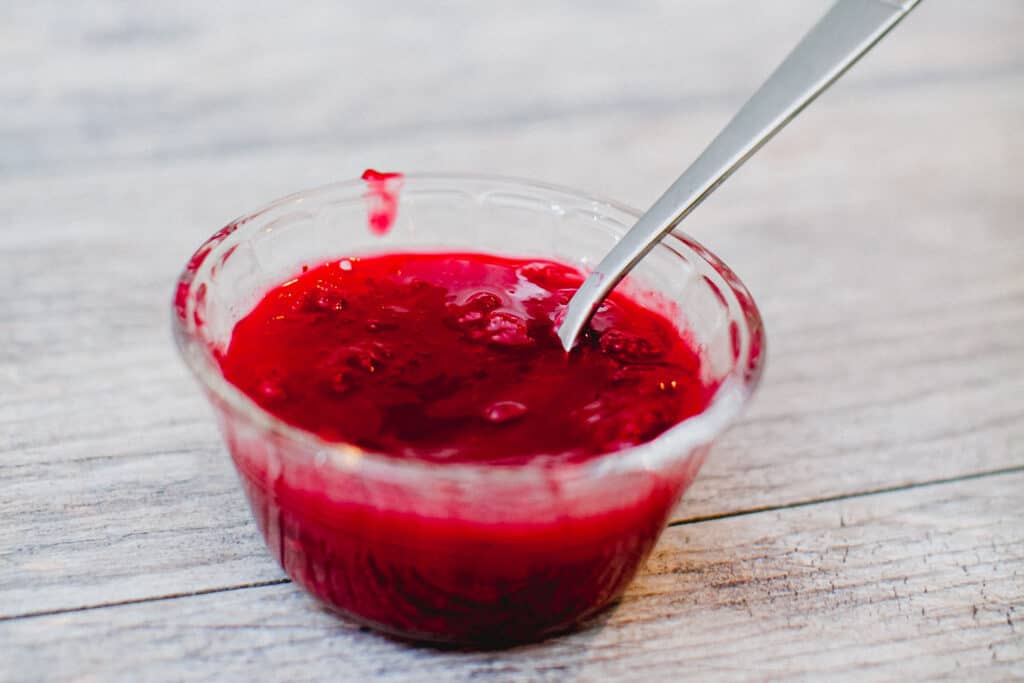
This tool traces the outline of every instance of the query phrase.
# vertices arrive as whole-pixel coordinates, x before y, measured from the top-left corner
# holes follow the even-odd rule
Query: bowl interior
[[[210,351],[226,349],[234,324],[249,312],[267,290],[298,274],[304,265],[312,266],[332,259],[398,251],[472,251],[554,259],[589,270],[634,222],[639,212],[568,190],[508,179],[443,176],[413,176],[404,178],[395,224],[383,237],[368,229],[367,212],[374,200],[363,181],[341,183],[286,197],[251,215],[233,222],[200,248],[181,277],[176,300],[175,332],[185,359],[209,391],[224,402],[271,424],[275,420],[222,379]],[[760,317],[747,291],[726,266],[690,238],[671,235],[646,257],[622,284],[691,335],[703,351],[705,377],[722,383],[710,409],[665,433],[689,431],[690,447],[708,442],[734,416],[753,389],[759,375],[763,344]]]

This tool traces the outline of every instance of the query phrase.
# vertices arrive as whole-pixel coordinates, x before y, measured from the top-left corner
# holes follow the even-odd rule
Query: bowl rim
[[[206,343],[195,332],[196,324],[189,305],[194,299],[191,289],[198,270],[222,251],[218,249],[236,229],[272,210],[330,192],[366,187],[359,178],[329,183],[285,195],[227,224],[198,247],[177,279],[171,309],[172,333],[180,355],[211,401],[269,435],[286,440],[315,455],[319,464],[386,478],[422,480],[426,477],[458,482],[500,479],[502,483],[519,483],[524,480],[561,481],[585,479],[640,470],[659,470],[690,455],[695,449],[708,445],[738,417],[760,383],[766,355],[764,326],[758,307],[744,284],[721,259],[690,236],[676,229],[667,235],[656,248],[666,248],[682,259],[679,247],[702,259],[723,280],[715,285],[722,297],[731,297],[740,308],[742,323],[748,328],[735,355],[734,366],[721,381],[704,410],[681,421],[647,443],[598,455],[578,462],[560,462],[539,458],[537,463],[506,465],[498,463],[447,463],[405,459],[343,443],[328,441],[305,429],[288,424],[256,403],[223,376]],[[574,199],[623,213],[635,221],[642,213],[635,208],[565,186],[504,175],[471,173],[403,173],[403,182],[497,183],[569,196]]]

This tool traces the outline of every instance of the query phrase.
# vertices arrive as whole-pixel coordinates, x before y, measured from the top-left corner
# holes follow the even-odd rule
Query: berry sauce
[[[649,467],[580,476],[577,465],[605,453],[643,443],[706,407],[716,386],[702,379],[700,349],[664,317],[619,291],[606,300],[578,347],[566,355],[555,334],[555,321],[583,276],[571,267],[547,260],[524,260],[475,253],[395,254],[339,260],[312,267],[270,291],[237,326],[219,361],[225,377],[273,415],[325,439],[427,467],[413,476],[397,477],[360,464],[358,451],[315,453],[283,436],[226,425],[227,439],[256,518],[268,546],[287,573],[325,604],[376,628],[414,639],[494,646],[530,640],[575,626],[620,595],[650,552],[676,501],[692,480],[707,451],[703,447]],[[445,479],[448,463],[493,466],[494,476]],[[514,471],[529,466],[537,478],[515,479]]]
[[[515,465],[536,459],[579,460],[643,443],[706,406],[713,388],[700,379],[700,354],[668,320],[618,292],[605,303],[580,347],[567,357],[555,333],[555,318],[582,279],[578,271],[551,261],[521,260],[478,254],[396,254],[339,260],[313,268],[274,289],[234,329],[229,349],[220,359],[224,375],[269,412],[328,441],[343,442],[396,457],[441,462],[490,462]]]

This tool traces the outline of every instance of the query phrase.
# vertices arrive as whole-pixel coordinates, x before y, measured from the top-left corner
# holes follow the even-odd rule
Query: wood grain
[[[620,604],[579,633],[502,652],[449,652],[407,646],[364,631],[324,611],[291,584],[240,590],[0,623],[0,639],[10,644],[12,681],[44,664],[47,675],[68,680],[244,680],[285,677],[291,680],[579,680],[677,680],[687,677],[722,680],[905,680],[907,675],[935,680],[946,676],[964,680],[1012,680],[1024,675],[1024,541],[1020,534],[1024,513],[1019,503],[1024,474],[1015,474],[671,527],[647,567]]]
[[[62,9],[60,21],[43,2],[0,6],[0,275],[0,616],[10,630],[19,616],[267,584],[283,579],[256,535],[207,408],[173,352],[167,325],[170,286],[192,249],[219,226],[283,193],[358,173],[367,166],[408,170],[471,170],[527,176],[572,185],[640,206],[650,204],[828,3],[616,3],[524,2],[497,9],[480,3],[305,3],[302,11],[280,15],[269,5],[188,1],[160,8],[106,1]],[[1024,465],[1024,206],[1019,180],[1024,164],[1024,7],[1015,0],[968,3],[932,0],[687,221],[687,229],[726,259],[751,287],[768,321],[769,359],[764,384],[750,412],[720,443],[674,518],[690,522],[783,507],[880,491],[989,473],[991,482],[1010,481]],[[870,595],[852,592],[835,628],[862,628]],[[230,592],[242,610],[248,594],[280,597],[281,611],[302,599],[280,585]],[[823,631],[795,630],[798,647],[822,649]],[[141,619],[180,601],[121,607]],[[189,638],[171,630],[160,636],[167,658]],[[180,602],[221,608],[219,593]],[[0,663],[9,659],[16,641],[0,639]],[[806,532],[819,545],[832,533],[812,525]],[[854,636],[833,661],[851,663]],[[676,641],[651,620],[662,648]],[[1012,603],[1024,593],[1020,583],[1001,594]],[[74,645],[69,647],[68,667],[86,655]],[[74,615],[103,622],[104,609]],[[614,617],[601,633],[617,638]],[[301,658],[305,644],[280,657]]]

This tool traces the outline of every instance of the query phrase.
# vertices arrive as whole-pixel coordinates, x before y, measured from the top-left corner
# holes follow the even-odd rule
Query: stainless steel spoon
[[[564,318],[557,332],[566,352],[572,348],[581,332],[601,302],[622,278],[669,232],[763,145],[868,51],[917,5],[920,0],[839,0],[825,16],[808,32],[783,62],[693,163],[650,208],[602,260],[569,301]]]

